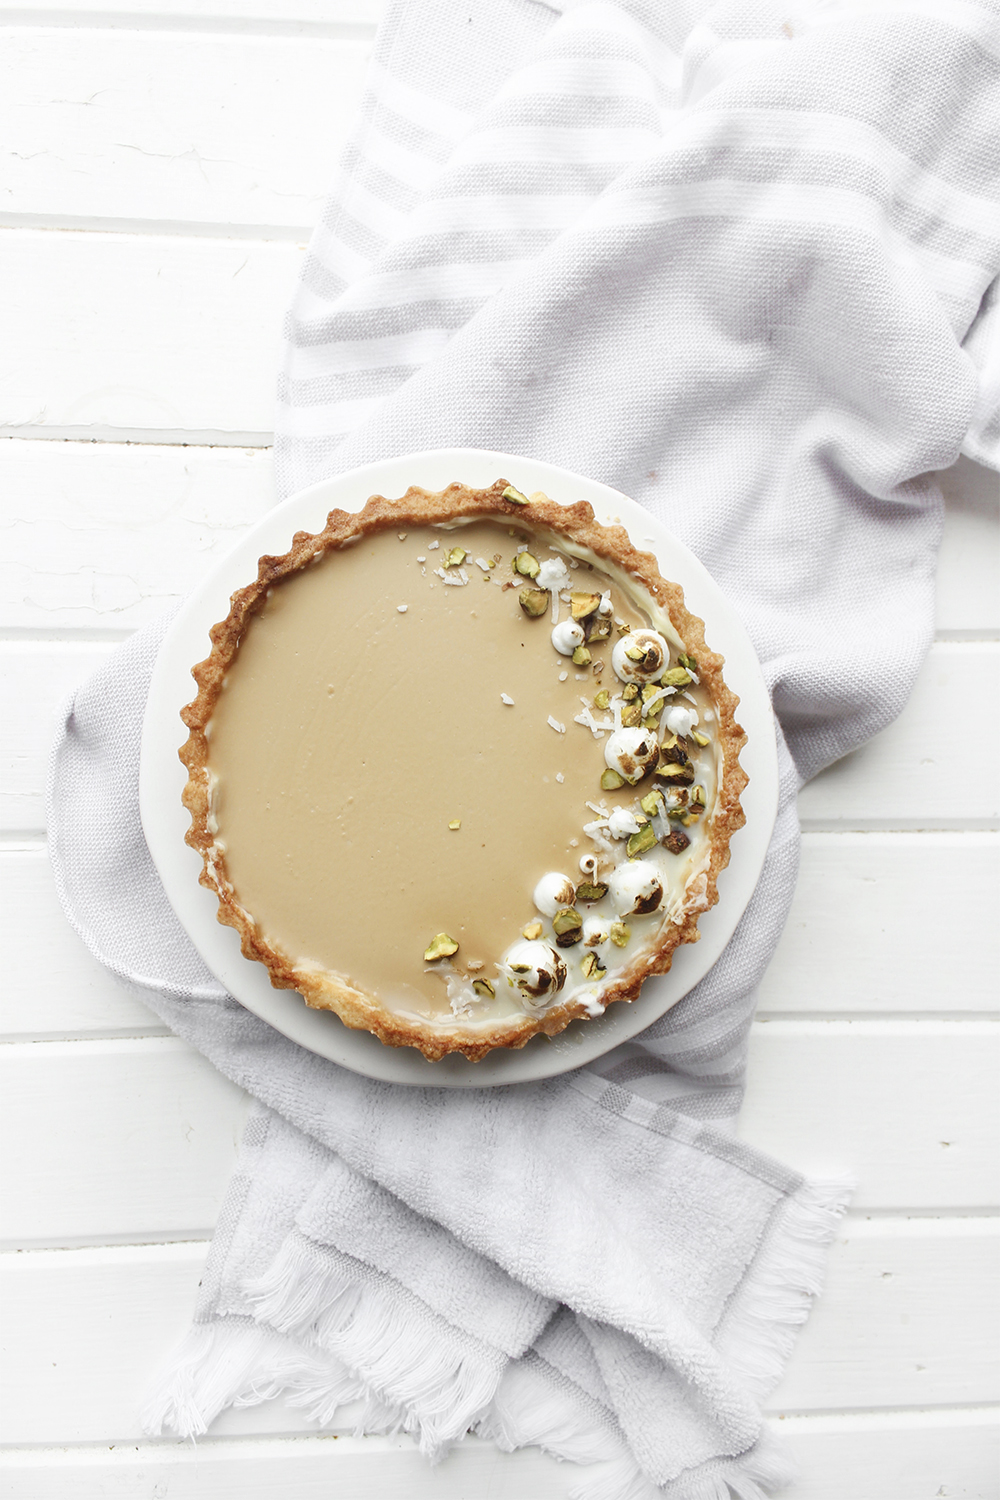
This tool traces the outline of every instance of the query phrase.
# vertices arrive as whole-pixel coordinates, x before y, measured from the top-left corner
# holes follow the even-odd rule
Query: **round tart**
[[[652,555],[635,550],[623,528],[600,526],[587,503],[563,507],[540,493],[527,497],[501,479],[483,491],[456,484],[437,494],[413,487],[397,501],[373,496],[359,514],[334,510],[319,534],[297,533],[285,556],[260,558],[258,578],[233,595],[229,615],[211,630],[212,654],[192,669],[199,692],[182,716],[191,733],[180,753],[189,773],[183,799],[193,819],[186,839],[203,857],[202,883],[218,894],[218,919],[238,930],[245,957],[265,964],[272,982],[393,1046],[414,1046],[432,1061],[455,1051],[474,1061],[635,998],[648,976],[668,971],[677,946],[698,940],[698,915],[717,901],[717,873],[728,863],[730,835],[742,825],[740,749],[745,742],[719,656],[706,645],[703,623],[685,609],[681,587],[662,578]]]

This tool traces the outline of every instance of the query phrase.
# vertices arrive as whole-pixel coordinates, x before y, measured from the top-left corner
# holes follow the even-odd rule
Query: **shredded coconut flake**
[[[514,699],[505,693],[501,693],[501,699],[504,704],[508,706],[514,706]]]
[[[487,560],[481,557],[477,557],[475,560],[477,565],[483,572],[488,574],[490,570],[489,564]]]
[[[566,730],[565,724],[559,722],[551,715],[547,717],[547,722],[554,731],[561,734],[565,734]]]
[[[434,550],[440,547],[440,541],[437,539],[428,544],[428,550]]]
[[[564,670],[565,671],[560,672],[558,681],[565,682],[568,678],[568,672]]]
[[[555,779],[557,783],[563,783],[565,780],[564,773],[560,772],[556,774]]]
[[[468,576],[463,568],[448,570],[441,568],[437,568],[433,570],[437,576],[439,576],[446,585],[457,586],[463,586],[468,584],[469,580]]]
[[[401,613],[406,613],[409,607],[405,604],[397,605],[397,612]]]

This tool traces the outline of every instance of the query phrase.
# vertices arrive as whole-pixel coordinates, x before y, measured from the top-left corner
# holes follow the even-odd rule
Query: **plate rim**
[[[481,1088],[549,1078],[576,1069],[635,1039],[701,981],[726,947],[757,886],[778,808],[778,763],[773,714],[763,674],[745,626],[707,570],[686,545],[638,503],[613,488],[545,461],[486,449],[440,447],[376,461],[314,484],[270,508],[212,567],[179,608],[157,652],[144,714],[140,754],[139,803],[144,835],[170,905],[208,968],[240,1004],[304,1048],[366,1077],[415,1086]],[[726,659],[726,681],[741,698],[737,715],[749,737],[740,762],[752,777],[742,798],[748,822],[732,836],[730,864],[719,874],[719,903],[700,917],[701,941],[678,949],[670,973],[647,980],[636,1002],[612,1005],[602,1017],[573,1023],[555,1039],[536,1035],[521,1051],[496,1049],[478,1064],[453,1054],[432,1064],[413,1048],[389,1048],[368,1033],[347,1028],[334,1013],[310,1010],[296,991],[272,989],[265,967],[243,957],[236,932],[217,922],[217,898],[198,883],[202,857],[182,841],[190,820],[179,799],[187,774],[176,753],[187,736],[178,712],[196,696],[189,669],[209,651],[208,629],[228,613],[230,594],[255,575],[258,557],[287,551],[293,532],[321,530],[330,509],[359,510],[372,493],[397,485],[441,489],[458,477],[440,478],[451,464],[463,467],[462,483],[485,488],[500,475],[527,492],[543,489],[561,504],[586,499],[604,525],[620,519],[635,545],[654,551],[665,574],[681,584],[688,608],[706,622],[706,633]]]

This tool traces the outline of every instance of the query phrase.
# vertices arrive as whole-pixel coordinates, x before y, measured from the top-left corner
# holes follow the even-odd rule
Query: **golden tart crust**
[[[413,486],[398,500],[373,495],[358,514],[333,510],[319,534],[297,533],[287,554],[260,558],[257,578],[233,595],[228,616],[211,629],[211,655],[191,670],[199,688],[196,698],[181,713],[190,735],[179,753],[189,775],[182,799],[192,818],[186,841],[203,856],[201,883],[218,895],[218,920],[238,931],[244,957],[264,964],[274,987],[297,990],[310,1007],[335,1011],[346,1026],[371,1032],[388,1046],[414,1046],[432,1061],[455,1051],[476,1062],[495,1048],[522,1048],[534,1034],[558,1035],[572,1020],[600,1013],[611,1002],[635,1000],[649,975],[667,973],[678,945],[698,941],[698,914],[718,902],[717,875],[729,862],[729,839],[745,821],[739,797],[748,780],[738,761],[746,736],[734,718],[738,700],[722,680],[723,659],[706,645],[703,622],[687,611],[680,586],[662,577],[652,554],[636,550],[623,527],[598,524],[588,503],[561,505],[538,493],[527,500],[500,478],[490,488],[477,490],[456,483],[437,494]],[[434,1024],[390,1008],[356,982],[312,962],[292,958],[265,936],[233,885],[214,813],[209,738],[211,720],[245,634],[276,584],[360,539],[399,528],[440,527],[476,518],[524,528],[555,548],[560,545],[623,578],[666,616],[688,655],[697,661],[698,681],[714,708],[713,736],[719,767],[713,806],[705,812],[710,833],[708,855],[690,899],[663,913],[639,951],[600,982],[597,1007],[591,994],[558,998],[546,1008],[471,1022],[460,1013]]]

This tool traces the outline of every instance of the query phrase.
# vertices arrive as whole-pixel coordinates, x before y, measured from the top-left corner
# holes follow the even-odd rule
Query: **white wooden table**
[[[3,677],[3,1079],[4,1490],[11,1500],[196,1500],[407,1496],[409,1500],[554,1500],[567,1494],[574,1472],[533,1451],[506,1457],[471,1439],[433,1472],[407,1442],[317,1432],[278,1403],[223,1417],[199,1447],[142,1441],[134,1403],[148,1372],[185,1325],[246,1109],[242,1095],[114,985],[67,929],[54,897],[44,846],[42,787],[54,705],[131,631],[185,591],[272,500],[269,451],[277,328],[357,96],[378,0],[118,0],[113,14],[79,0],[0,7],[0,136],[9,152],[0,171],[0,493],[4,510]],[[996,477],[962,463],[950,474],[936,641],[912,702],[898,724],[803,792],[804,863],[793,915],[761,994],[742,1131],[747,1139],[806,1171],[852,1170],[861,1184],[832,1256],[828,1284],[771,1406],[802,1466],[788,1500],[996,1499],[996,1298],[987,1271],[997,1244],[995,1154],[997,926],[998,487]]]

